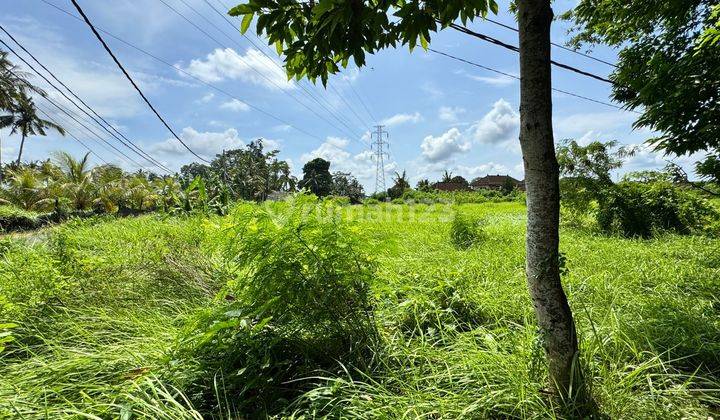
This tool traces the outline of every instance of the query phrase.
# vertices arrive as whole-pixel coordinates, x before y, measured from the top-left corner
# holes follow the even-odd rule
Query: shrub
[[[483,235],[479,220],[470,217],[458,212],[456,212],[451,223],[450,232],[450,240],[458,249],[465,249],[469,248],[481,240]]]
[[[27,230],[37,228],[40,224],[39,214],[35,212],[24,210],[14,206],[4,205],[0,207],[0,228],[4,231],[10,231]]]
[[[222,292],[218,307],[200,314],[191,326],[176,355],[181,369],[188,358],[196,361],[195,372],[185,376],[191,396],[199,406],[212,409],[216,402],[217,382],[241,412],[256,415],[263,414],[279,401],[294,396],[306,382],[287,382],[309,375],[317,369],[340,370],[338,362],[362,364],[364,354],[377,336],[370,298],[369,286],[374,272],[374,265],[361,250],[358,231],[338,218],[332,202],[317,203],[314,197],[298,196],[292,202],[274,203],[263,208],[245,207],[238,209],[235,222],[238,227],[228,246],[229,258],[237,273]]]
[[[413,201],[417,203],[429,204],[436,203],[452,203],[459,204],[484,203],[489,201],[498,202],[525,201],[525,193],[516,189],[507,195],[500,191],[487,189],[480,189],[472,191],[430,191],[432,192],[413,190],[406,190],[401,197],[408,202]]]
[[[490,318],[479,304],[468,297],[466,287],[460,287],[455,281],[448,279],[440,279],[429,289],[421,289],[421,293],[415,294],[411,297],[406,297],[397,305],[401,310],[398,317],[397,325],[402,332],[408,335],[432,335],[436,333],[468,331],[489,322]]]
[[[377,199],[373,198],[367,198],[363,200],[363,204],[368,205],[375,205],[379,204],[379,201]]]
[[[628,237],[639,237],[648,238],[659,232],[667,231],[680,234],[688,234],[706,231],[718,218],[718,214],[707,201],[699,197],[695,194],[666,182],[647,184],[632,182],[621,182],[605,189],[598,202],[597,217],[598,226],[605,232],[618,234]]]

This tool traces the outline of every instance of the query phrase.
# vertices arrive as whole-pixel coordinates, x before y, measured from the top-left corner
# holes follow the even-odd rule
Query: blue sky
[[[351,68],[332,78],[328,90],[305,81],[291,84],[264,53],[280,63],[275,52],[249,31],[248,37],[261,52],[210,8],[204,0],[183,0],[212,22],[214,27],[178,0],[164,0],[216,39],[210,39],[157,0],[79,0],[94,24],[175,66],[168,66],[106,35],[105,39],[167,121],[196,152],[206,157],[260,138],[281,151],[281,157],[290,161],[295,174],[300,176],[303,163],[317,156],[331,160],[331,170],[350,171],[360,179],[370,193],[374,190],[375,166],[367,145],[370,124],[383,123],[390,134],[391,153],[387,170],[388,184],[393,171],[406,170],[413,184],[421,178],[438,179],[445,169],[469,179],[491,173],[508,173],[522,179],[522,163],[518,141],[519,81],[421,50],[390,49],[368,57],[368,66],[359,70]],[[173,170],[194,159],[167,131],[143,103],[84,24],[38,0],[11,0],[6,5],[0,23],[46,66],[134,142]],[[653,134],[630,127],[637,115],[559,93],[553,95],[555,138],[617,140],[625,144],[640,144]],[[513,74],[518,74],[518,57],[512,52],[447,29],[433,37],[430,47]],[[559,69],[552,70],[555,87],[607,102],[610,85]],[[54,150],[67,150],[79,156],[87,150],[71,138],[53,135],[28,139],[25,159],[44,159]],[[74,123],[63,124],[105,160],[132,170],[138,166],[120,159]],[[610,66],[555,48],[552,58],[604,76],[611,72]],[[663,156],[644,149],[629,161],[623,171],[663,167]],[[479,20],[471,28],[517,45],[516,33]],[[2,131],[4,161],[17,155],[19,140]],[[563,43],[567,38],[568,24],[558,21],[553,28],[553,41]],[[598,47],[592,55],[614,62],[615,51]],[[554,1],[556,15],[572,7],[573,1]],[[69,0],[46,0],[68,11],[75,12]],[[495,19],[508,24],[515,24],[512,16],[503,10]],[[56,118],[65,119],[40,98],[37,102]],[[235,4],[225,0],[207,0],[215,6]],[[187,73],[229,94],[222,93],[190,77]],[[687,167],[692,159],[682,157],[678,162]],[[65,102],[58,94],[52,98]],[[136,161],[151,166],[136,156]]]

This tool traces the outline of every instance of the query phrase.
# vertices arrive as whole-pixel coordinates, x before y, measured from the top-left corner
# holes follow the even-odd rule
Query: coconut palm
[[[92,171],[89,162],[89,153],[85,154],[81,159],[76,159],[67,152],[56,152],[53,157],[54,162],[59,170],[61,175],[59,181],[62,186],[63,196],[67,198],[73,209],[78,210],[85,210],[90,208],[94,203],[96,196],[97,185],[93,182]]]
[[[21,142],[16,165],[20,164],[25,141],[28,136],[35,135],[39,135],[43,136],[47,135],[46,130],[51,129],[56,131],[62,135],[65,135],[65,130],[60,126],[51,121],[40,118],[37,114],[35,105],[32,98],[22,91],[20,91],[17,104],[13,105],[11,112],[17,115],[9,125],[11,129],[10,133],[11,135],[19,133],[21,136]]]
[[[0,202],[8,204],[12,204],[26,210],[42,211],[51,209],[54,201],[49,194],[49,185],[52,181],[43,178],[38,171],[30,167],[25,166],[9,171],[6,180],[6,186],[0,192]]]

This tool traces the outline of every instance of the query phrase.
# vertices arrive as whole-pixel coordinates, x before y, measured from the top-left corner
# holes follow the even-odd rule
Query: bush
[[[470,204],[471,203],[500,202],[525,201],[525,193],[516,189],[509,194],[505,194],[501,191],[486,189],[481,189],[473,191],[434,191],[430,192],[407,189],[401,197],[407,202],[413,202],[426,204],[441,203]]]
[[[410,336],[419,335],[432,335],[436,333],[465,331],[469,331],[490,321],[490,317],[481,306],[467,296],[467,288],[464,284],[448,279],[438,279],[431,287],[420,289],[419,292],[410,297],[400,296],[404,299],[397,304],[401,310],[398,316],[397,325],[402,332]]]
[[[40,223],[40,218],[38,213],[21,209],[14,206],[4,205],[0,207],[0,229],[7,232],[11,231],[28,230],[39,227]]]
[[[718,219],[718,214],[709,203],[692,192],[680,188],[666,182],[647,184],[632,182],[621,182],[605,189],[601,194],[596,215],[598,225],[603,232],[619,234],[623,236],[648,238],[659,232],[671,232],[681,234],[704,232]]]
[[[367,198],[363,200],[363,204],[368,205],[375,205],[379,204],[379,201],[377,199],[373,198]]]
[[[217,383],[222,383],[222,390],[240,412],[257,416],[266,413],[282,401],[296,395],[308,383],[294,380],[311,375],[316,370],[337,371],[341,368],[337,361],[361,364],[370,344],[377,338],[369,287],[374,274],[374,265],[361,250],[358,232],[355,228],[339,220],[331,202],[317,203],[313,197],[297,196],[294,202],[275,203],[264,208],[246,207],[238,209],[235,222],[238,227],[228,246],[229,258],[237,273],[221,293],[218,307],[200,314],[191,326],[176,355],[178,368],[188,364],[187,359],[195,360],[195,371],[181,376],[188,380],[186,388],[198,406],[213,410],[216,403]]]
[[[450,232],[450,238],[452,243],[459,249],[465,249],[469,248],[481,240],[483,235],[479,220],[466,216],[458,212],[456,212],[451,223]]]

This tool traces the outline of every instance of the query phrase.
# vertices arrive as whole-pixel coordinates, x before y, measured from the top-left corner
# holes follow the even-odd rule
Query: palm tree
[[[82,159],[76,159],[67,152],[56,152],[54,155],[54,160],[62,173],[62,185],[63,195],[69,199],[74,209],[79,210],[85,210],[92,206],[95,201],[96,193],[97,189],[92,176],[92,170],[89,165],[89,153],[85,154]]]
[[[0,116],[0,129],[12,127],[18,122],[19,118],[18,113],[19,105],[23,98],[27,98],[27,91],[35,92],[43,97],[48,96],[45,91],[31,84],[27,79],[31,76],[19,68],[8,59],[8,52],[0,50],[0,110],[8,111],[8,114]],[[1,138],[0,141],[0,180],[2,175],[2,167]]]
[[[0,203],[12,204],[26,210],[42,211],[50,209],[53,201],[48,192],[48,188],[50,180],[44,180],[41,175],[36,169],[29,167],[21,167],[8,172],[6,187],[0,190]]]
[[[18,157],[16,163],[19,166],[21,159],[25,140],[27,136],[35,135],[39,135],[43,136],[47,135],[46,130],[52,129],[65,136],[65,130],[60,126],[51,121],[45,120],[39,117],[36,112],[37,110],[33,101],[27,94],[21,91],[19,94],[18,101],[11,111],[17,115],[9,126],[11,128],[10,135],[20,133],[22,137]]]
[[[77,160],[71,154],[62,151],[54,153],[54,159],[57,166],[64,172],[65,177],[68,181],[77,182],[75,183],[81,182],[91,174],[91,170],[89,162],[89,157],[90,153],[86,153],[81,159]]]

